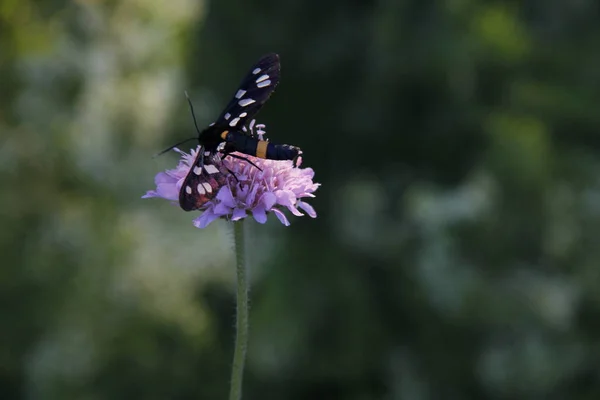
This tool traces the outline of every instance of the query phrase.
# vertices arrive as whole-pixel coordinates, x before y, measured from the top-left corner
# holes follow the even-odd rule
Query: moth
[[[215,196],[220,187],[227,183],[227,172],[221,161],[226,157],[242,159],[254,165],[250,160],[233,153],[235,152],[270,160],[292,160],[296,167],[302,152],[299,147],[283,144],[274,144],[256,137],[248,126],[278,85],[280,77],[280,63],[278,54],[271,53],[262,57],[248,72],[229,102],[215,122],[200,131],[197,124],[192,103],[186,93],[196,129],[198,133],[197,139],[200,145],[196,158],[180,189],[179,198],[180,207],[186,211],[196,210]],[[181,142],[164,151],[165,152],[182,143]]]

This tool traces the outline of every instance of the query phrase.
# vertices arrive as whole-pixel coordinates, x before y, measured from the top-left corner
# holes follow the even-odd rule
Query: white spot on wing
[[[255,102],[255,100],[253,99],[247,98],[249,99],[243,99],[238,102],[239,105],[243,107],[244,107],[251,104]]]
[[[252,74],[256,75],[257,74],[261,71],[261,68],[255,68],[252,72]]]
[[[270,85],[271,83],[271,81],[270,80],[267,80],[257,83],[257,87],[260,88],[266,87]]]
[[[261,76],[256,80],[256,82],[257,84],[268,79],[269,79],[269,75],[265,74]]]
[[[241,89],[239,90],[238,90],[235,96],[237,99],[241,99],[244,95],[246,92],[247,91]]]
[[[219,171],[217,167],[211,164],[208,164],[204,166],[204,170],[205,169],[207,173],[211,174],[218,173]]]
[[[226,113],[224,116],[225,120],[228,120],[231,116],[231,114],[230,113]]]
[[[240,114],[240,118],[246,117],[248,115],[246,114],[248,113],[244,112]]]
[[[214,122],[210,124],[208,125],[211,126],[212,126],[216,123]]]
[[[210,184],[206,182],[202,182],[202,184],[206,190],[206,192],[211,193],[212,193],[212,188]]]
[[[201,195],[205,194],[205,190],[202,183],[199,183],[197,186],[197,190],[200,195]]]
[[[228,124],[232,127],[236,126],[240,119],[240,118],[237,117],[235,118]]]
[[[187,194],[191,194],[192,192],[192,188],[190,186],[186,186],[186,192]]]
[[[195,166],[193,170],[194,174],[199,175],[200,175],[202,171],[200,167],[199,166]]]

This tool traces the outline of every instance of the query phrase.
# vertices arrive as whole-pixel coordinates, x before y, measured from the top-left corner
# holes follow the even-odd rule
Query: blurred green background
[[[252,285],[251,331],[244,399],[600,399],[600,3],[596,0],[485,1],[481,0],[248,1],[140,0],[114,1],[0,0],[0,307],[0,399],[224,399],[227,395],[233,344],[234,270],[230,226],[221,220],[200,231],[191,225],[196,213],[186,213],[162,200],[141,200],[157,172],[176,165],[175,152],[152,160],[152,154],[195,133],[183,91],[190,91],[201,125],[213,122],[250,66],[265,52],[281,54],[282,82],[259,116],[272,141],[300,145],[321,186],[313,202],[319,218],[295,218],[287,229],[271,216],[268,225],[249,224]]]

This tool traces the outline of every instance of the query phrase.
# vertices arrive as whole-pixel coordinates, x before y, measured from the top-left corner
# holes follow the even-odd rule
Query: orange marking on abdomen
[[[267,141],[259,140],[257,146],[256,152],[256,156],[260,158],[266,159],[266,155],[268,143]]]

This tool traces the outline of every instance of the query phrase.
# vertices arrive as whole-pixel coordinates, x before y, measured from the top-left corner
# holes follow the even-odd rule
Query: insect
[[[180,207],[187,212],[198,209],[216,195],[219,188],[227,183],[227,175],[223,172],[224,167],[221,162],[227,156],[244,160],[254,165],[250,160],[233,153],[237,152],[265,159],[280,160],[293,160],[295,167],[302,152],[297,146],[275,144],[259,139],[252,134],[252,129],[248,130],[247,126],[269,98],[278,84],[280,75],[280,66],[279,57],[275,52],[264,56],[253,66],[242,81],[237,91],[216,121],[203,130],[199,131],[191,101],[188,96],[188,101],[198,135],[198,140],[200,147],[193,165],[180,188],[179,199]],[[158,154],[163,153],[182,143],[181,142]]]

